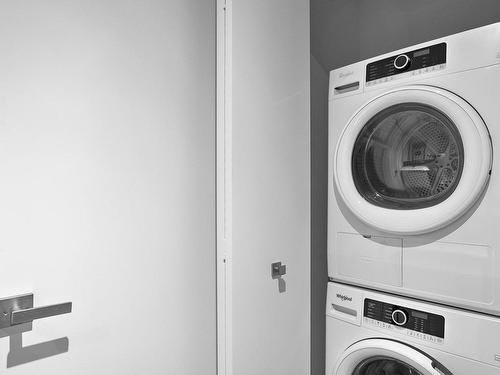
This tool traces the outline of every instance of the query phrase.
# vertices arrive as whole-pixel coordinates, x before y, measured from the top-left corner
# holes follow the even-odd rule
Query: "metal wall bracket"
[[[21,295],[0,300],[0,329],[4,329],[15,325],[32,322],[34,320],[69,313],[72,311],[72,303],[68,302],[60,304],[50,305],[34,308],[34,302],[33,293]]]
[[[272,263],[271,268],[271,274],[273,279],[279,278],[284,275],[286,274],[286,265],[282,265],[282,262],[275,262],[277,263]]]

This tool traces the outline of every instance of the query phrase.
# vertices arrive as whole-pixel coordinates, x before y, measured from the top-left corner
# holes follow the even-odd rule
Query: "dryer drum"
[[[352,172],[356,189],[367,201],[381,207],[396,209],[412,209],[428,207],[439,204],[452,194],[459,182],[463,167],[464,153],[461,137],[457,128],[444,113],[429,105],[418,103],[402,103],[388,107],[371,118],[362,129],[355,142],[352,158]]]

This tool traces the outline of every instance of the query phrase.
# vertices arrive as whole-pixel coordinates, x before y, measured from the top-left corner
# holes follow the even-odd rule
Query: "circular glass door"
[[[439,204],[452,194],[458,183],[463,169],[464,153],[462,141],[459,131],[450,118],[436,108],[420,103],[400,103],[384,109],[370,119],[360,132],[355,142],[352,154],[352,172],[355,185],[359,193],[368,201],[378,206],[396,209],[411,209],[428,207]]]
[[[336,193],[354,215],[364,223],[382,232],[400,235],[415,235],[431,232],[446,226],[466,213],[477,202],[487,185],[492,165],[492,145],[487,128],[479,114],[464,100],[448,91],[434,87],[421,85],[404,87],[381,94],[359,109],[342,131],[335,151],[333,167]]]
[[[412,347],[397,341],[386,339],[366,339],[355,343],[346,349],[336,366],[333,375],[440,375],[444,374],[451,375],[451,372],[438,362],[426,354]]]
[[[366,360],[357,365],[353,372],[353,375],[424,375],[417,370],[412,366],[406,363],[400,361],[393,358],[383,357],[374,357]]]

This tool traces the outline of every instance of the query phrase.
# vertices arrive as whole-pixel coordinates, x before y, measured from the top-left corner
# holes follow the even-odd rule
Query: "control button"
[[[395,324],[399,326],[404,326],[407,322],[408,318],[405,312],[401,310],[397,309],[392,312],[392,319]]]
[[[395,68],[399,70],[402,70],[408,67],[409,67],[411,61],[410,59],[407,55],[403,54],[398,56],[397,56],[393,63]]]

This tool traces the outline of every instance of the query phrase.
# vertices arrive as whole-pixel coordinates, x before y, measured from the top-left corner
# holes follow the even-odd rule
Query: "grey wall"
[[[500,21],[500,0],[494,0],[311,0],[311,147],[312,221],[311,237],[312,249],[311,269],[312,305],[312,340],[311,351],[312,375],[321,375],[325,374],[324,363],[324,316],[326,292],[325,283],[327,279],[326,263],[327,259],[326,237],[327,177],[327,118],[328,71],[358,61],[407,46],[488,24]]]
[[[500,0],[418,0],[311,0],[311,51],[326,71],[407,46],[499,21],[500,17]]]
[[[327,120],[328,110],[328,76],[315,57],[311,55],[311,178],[311,303],[311,374],[324,374],[324,368],[325,358],[324,354],[325,328],[324,322],[325,318],[325,299],[328,279],[327,274],[326,252],[327,236],[327,207],[326,202],[328,169],[325,160],[328,150],[327,140],[328,136]]]

